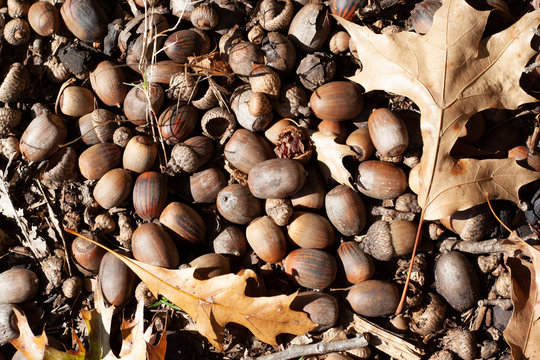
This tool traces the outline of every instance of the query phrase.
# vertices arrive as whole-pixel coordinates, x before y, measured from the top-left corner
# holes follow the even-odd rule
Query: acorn
[[[264,53],[265,64],[271,67],[281,74],[286,74],[292,72],[296,64],[296,49],[292,41],[286,36],[280,33],[281,32],[269,32],[265,38],[263,39],[260,47]]]
[[[5,103],[17,101],[19,100],[29,81],[29,74],[26,68],[21,63],[15,62],[9,68],[2,81],[0,85],[0,101]]]
[[[410,324],[410,330],[423,336],[425,336],[436,333],[443,328],[447,306],[443,299],[437,294],[430,292],[424,300],[425,306],[412,313],[412,321]]]
[[[115,306],[121,306],[130,301],[133,296],[137,277],[133,271],[113,254],[111,253],[106,253],[102,258],[99,269],[99,276],[102,292],[104,297],[107,301]]]
[[[311,320],[319,326],[312,330],[314,332],[318,332],[326,330],[334,326],[338,318],[339,312],[339,306],[335,297],[329,294],[315,291],[305,291],[297,294],[290,306],[292,310],[306,312]]]
[[[167,165],[168,169],[173,173],[184,173],[182,172],[192,173],[196,171],[201,165],[199,157],[194,149],[190,146],[183,143],[178,143],[173,147],[169,161]]]
[[[188,57],[201,55],[206,53],[209,47],[208,44],[209,39],[205,38],[205,34],[201,31],[195,31],[195,29],[190,29],[186,30],[180,30],[175,32],[168,36],[164,43],[163,48],[167,56],[172,60],[181,64],[188,63]]]
[[[270,146],[266,140],[257,134],[245,129],[237,129],[224,147],[224,156],[227,161],[238,170],[244,173],[248,174],[251,169],[257,164],[275,157],[275,156]]]
[[[60,12],[63,19],[68,29],[77,37],[83,41],[88,42],[97,42],[102,40],[106,34],[108,21],[107,20],[107,16],[103,8],[93,0],[66,0],[62,6]]]
[[[113,139],[113,135],[117,125],[115,123],[116,117],[113,113],[106,109],[95,109],[95,110],[81,117],[78,122],[79,129],[84,143],[88,145],[96,144],[102,142],[109,142]]]
[[[247,77],[250,75],[252,68],[254,64],[262,64],[264,61],[264,57],[259,47],[252,43],[247,41],[238,42],[238,43],[231,47],[229,54],[229,64],[234,73],[241,77]]]
[[[180,262],[177,249],[172,239],[163,229],[159,224],[153,223],[145,223],[139,225],[133,233],[131,240],[131,245],[134,258],[139,261],[153,265],[172,269],[177,268]]]
[[[369,134],[374,146],[383,158],[401,156],[408,146],[409,141],[408,136],[407,129],[404,123],[395,113],[388,109],[384,108],[380,108],[373,111],[370,115],[368,121]]]
[[[399,290],[393,283],[380,280],[366,280],[353,286],[350,290],[347,299],[354,311],[362,316],[371,317],[377,317],[392,314],[397,308],[400,298]]]
[[[98,143],[85,150],[79,157],[79,169],[81,173],[86,179],[93,180],[97,180],[103,176],[104,174],[121,164],[122,150],[117,146],[110,143]]]
[[[361,162],[356,173],[356,188],[363,194],[376,199],[390,199],[395,198],[405,192],[408,185],[407,181],[407,177],[404,171],[396,165],[392,163],[373,160]]]
[[[361,245],[364,251],[380,261],[388,261],[395,257],[406,255],[412,252],[417,232],[417,224],[406,220],[398,220],[389,222],[380,220],[373,223],[369,228]]]
[[[442,254],[437,260],[435,267],[435,284],[437,292],[444,297],[449,304],[455,309],[462,312],[476,304],[480,296],[480,283],[477,274],[470,261],[462,254],[456,251],[451,251]]]
[[[323,120],[340,121],[348,120],[354,118],[362,111],[363,105],[363,98],[360,86],[354,82],[348,81],[333,81],[320,86],[311,96],[309,104],[315,116]]]
[[[299,285],[307,288],[321,290],[331,285],[335,278],[337,270],[337,266],[336,261],[333,256],[322,250],[314,249],[296,249],[291,252],[283,261],[285,273],[294,279]]]
[[[461,239],[468,241],[478,241],[484,238],[491,226],[491,214],[486,204],[481,204],[466,210],[456,212],[453,214],[441,219],[440,222],[448,229],[458,234]]]
[[[311,52],[319,50],[325,43],[331,29],[331,23],[329,13],[322,4],[316,3],[309,3],[305,5],[296,13],[291,22],[288,31],[288,36],[297,47],[307,52]]]
[[[190,147],[196,154],[198,158],[199,167],[200,166],[204,165],[210,161],[214,155],[215,149],[215,145],[213,140],[205,136],[194,136],[189,138],[184,141],[184,144]]]
[[[126,118],[136,125],[141,125],[146,124],[148,120],[153,116],[157,116],[157,115],[163,104],[164,98],[164,92],[161,86],[155,83],[148,83],[146,89],[144,88],[144,84],[139,84],[132,87],[129,91],[124,99],[123,107]],[[148,96],[150,101],[150,107],[148,101]],[[152,110],[154,114],[151,113]]]
[[[349,50],[350,36],[346,31],[334,31],[330,36],[329,43],[329,47],[330,51],[334,54],[339,54]]]
[[[233,113],[221,107],[215,107],[208,110],[201,119],[201,126],[203,134],[213,139],[222,139],[221,143],[232,135],[236,126],[236,119]]]
[[[81,237],[78,237],[73,240],[71,248],[72,255],[74,259],[74,262],[78,269],[86,276],[92,276],[98,273],[101,260],[105,252],[105,250]],[[97,240],[90,234],[88,235],[95,240]]]
[[[272,109],[264,95],[260,92],[258,96],[250,89],[249,85],[244,85],[235,89],[231,97],[231,108],[233,111],[239,124],[246,129],[253,131],[261,131],[266,129],[271,122],[273,117]]]
[[[23,45],[29,41],[32,33],[30,26],[26,20],[18,18],[15,18],[6,23],[3,29],[3,35],[5,40],[11,45],[16,46]]]
[[[291,202],[294,208],[320,209],[324,206],[326,191],[326,186],[318,168],[314,166],[307,166],[308,175],[302,188],[296,193],[291,196]]]
[[[375,271],[374,263],[370,256],[362,251],[360,244],[354,241],[348,241],[341,244],[337,251],[338,256],[341,262],[347,281],[351,283],[356,284],[369,279],[374,275]]]
[[[249,75],[249,81],[252,91],[257,92],[263,93],[267,95],[272,98],[276,98],[279,96],[281,87],[281,80],[278,74],[270,67],[266,65],[254,64]],[[290,3],[291,3],[291,0],[286,0]]]
[[[218,254],[227,255],[236,257],[240,257],[244,255],[246,251],[247,247],[247,241],[243,231],[239,227],[232,225],[228,226],[215,237],[212,242],[212,247],[215,253]]]
[[[60,117],[49,113],[45,113],[35,118],[34,118],[25,130],[20,139],[20,152],[30,161],[40,161],[48,158],[54,154],[59,149],[59,145],[64,142],[67,135],[67,128]]]
[[[130,170],[137,173],[141,173],[150,170],[154,165],[157,155],[157,146],[151,138],[143,135],[137,135],[129,140],[123,154],[123,166],[126,170]]]
[[[189,177],[189,188],[191,197],[195,203],[212,203],[216,200],[220,191],[227,186],[227,178],[220,168],[215,167],[209,169],[203,170],[195,173]]]
[[[432,25],[433,21],[433,17],[436,11],[440,8],[442,4],[440,0],[424,0],[424,1],[417,3],[411,12],[410,21],[415,31],[419,34],[423,35],[427,33],[430,29]]]
[[[109,209],[117,206],[125,200],[131,191],[132,183],[132,179],[130,173],[124,169],[113,169],[102,176],[97,183],[94,189],[93,194],[94,198],[99,205],[105,209]]]
[[[336,240],[332,225],[330,223],[325,217],[314,213],[306,212],[295,212],[287,228],[287,235],[293,244],[302,248],[324,249],[328,248],[334,244]]]
[[[345,142],[348,145],[358,154],[356,158],[359,161],[364,161],[370,158],[373,154],[375,150],[374,146],[369,133],[369,129],[366,127],[355,129],[351,134],[349,134]]]
[[[166,60],[160,61],[148,66],[144,69],[143,76],[146,79],[147,83],[159,83],[169,85],[170,81],[173,76],[179,72],[184,71],[184,66],[172,60]]]
[[[330,0],[330,9],[333,14],[341,17],[347,20],[352,21],[357,17],[357,12],[367,4],[367,0]]]
[[[159,217],[166,204],[167,196],[166,178],[161,173],[153,171],[148,171],[140,174],[137,178],[133,190],[133,205],[136,213],[144,220],[150,220]]]
[[[301,164],[295,160],[287,159],[270,159],[258,164],[251,168],[248,175],[248,185],[251,192],[255,197],[263,199],[280,198],[284,198],[292,195],[299,191],[304,184],[307,173]]]
[[[90,73],[90,81],[92,88],[103,103],[109,106],[117,106],[119,109],[127,94],[128,90],[125,76],[119,65],[107,60],[106,60],[99,63],[97,67]]]
[[[171,231],[175,237],[189,243],[203,245],[205,242],[205,235],[206,231],[205,222],[197,212],[189,206],[179,202],[172,202],[165,207],[159,218],[160,223],[167,229]]]
[[[78,86],[67,86],[62,92],[59,99],[59,105],[62,113],[68,116],[79,117],[91,113],[95,107],[95,98],[93,93],[89,89]]]
[[[174,145],[189,137],[196,127],[198,120],[197,110],[191,105],[183,104],[173,104],[163,111],[158,120],[158,127],[161,135],[167,144]]]
[[[196,268],[193,274],[194,278],[201,280],[204,280],[218,276],[230,273],[231,271],[230,266],[230,262],[228,258],[222,255],[213,253],[209,253],[200,256],[191,261],[189,265]]]
[[[327,193],[325,199],[325,207],[328,218],[337,230],[342,234],[346,236],[357,235],[363,230],[367,222],[367,218],[365,205],[362,199],[358,193],[346,185],[338,185]]]
[[[38,1],[32,5],[29,9],[28,14],[28,20],[30,25],[35,32],[42,36],[48,36],[54,34],[59,30],[60,26],[60,17],[59,12],[56,7],[52,4],[46,1]]]
[[[268,216],[262,216],[252,221],[246,228],[246,237],[247,241],[257,256],[266,262],[271,264],[279,262],[285,257],[287,249],[287,245],[285,237],[280,227]]]
[[[7,12],[11,18],[21,18],[27,15],[31,6],[31,1],[27,0],[7,0]],[[2,4],[3,6],[3,2],[2,0]]]
[[[237,184],[232,184],[225,187],[218,193],[216,201],[217,208],[220,214],[226,219],[236,224],[246,225],[259,216],[263,214],[263,206],[261,201],[253,196],[247,187]]]
[[[448,349],[457,355],[460,359],[467,360],[473,360],[477,358],[478,347],[479,343],[474,334],[474,333],[466,329],[457,328],[453,328],[448,330],[442,341],[444,348]]]
[[[17,267],[15,267],[0,273],[0,287],[2,290],[0,293],[0,304],[6,303],[15,304],[22,303],[32,299],[36,294],[38,290],[39,282],[37,275],[32,271],[28,269]]]

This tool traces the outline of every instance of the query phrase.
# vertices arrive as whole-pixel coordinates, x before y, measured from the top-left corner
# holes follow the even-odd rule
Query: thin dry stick
[[[313,355],[322,355],[334,352],[344,351],[368,346],[369,344],[365,336],[363,335],[358,335],[357,337],[345,340],[316,343],[318,344],[300,345],[292,346],[283,351],[263,356],[257,358],[257,360],[279,360],[300,358],[304,356]]]
[[[57,218],[43,189],[42,185],[40,181],[36,179],[37,184],[40,191],[47,205],[49,216],[50,217],[55,229],[59,235],[62,241],[62,244],[64,248],[64,255],[68,270],[69,276],[73,276],[72,275],[71,267],[68,252],[68,247],[67,249],[65,238],[62,230],[60,227],[59,222]]]
[[[495,238],[477,242],[468,241],[464,241],[456,238],[448,238],[443,241],[439,249],[442,251],[460,250],[459,251],[472,254],[478,254],[501,253],[505,251],[500,244],[499,240]]]

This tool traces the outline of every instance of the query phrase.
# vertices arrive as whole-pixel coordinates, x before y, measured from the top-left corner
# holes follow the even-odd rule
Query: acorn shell
[[[289,225],[287,227],[287,234],[292,243],[302,248],[324,249],[333,245],[336,240],[333,228],[329,221],[324,217],[315,213],[305,212],[294,213]]]
[[[348,241],[341,244],[337,251],[338,257],[342,265],[347,281],[354,284],[370,279],[375,274],[375,269],[373,261],[371,257],[363,251],[358,243],[354,241]]]
[[[262,216],[252,221],[246,229],[246,237],[247,241],[259,258],[268,263],[276,263],[280,261],[285,257],[287,249],[287,243],[284,235],[280,227],[268,216]]]
[[[123,167],[128,170],[138,173],[142,173],[151,169],[155,162],[157,155],[157,146],[153,140],[147,136],[141,135],[137,135],[130,139],[123,153]]]
[[[263,28],[268,31],[281,31],[286,29],[291,21],[294,13],[293,0],[264,0],[260,3],[259,14],[260,23]]]
[[[56,33],[60,27],[60,17],[58,9],[52,4],[46,1],[38,1],[31,6],[28,12],[28,20],[30,25],[35,32],[42,36],[48,36]]]
[[[284,198],[292,195],[299,191],[304,184],[307,173],[301,164],[295,160],[287,159],[270,159],[258,164],[251,168],[248,175],[248,183],[250,191],[255,197],[263,199],[278,198]]]
[[[290,253],[283,261],[285,273],[290,276],[300,285],[308,288],[321,290],[331,285],[335,278],[337,270],[337,266],[336,261],[333,256],[322,250],[314,249],[296,249]]]
[[[131,241],[133,256],[136,260],[153,265],[168,268],[177,268],[180,261],[178,251],[172,239],[163,229],[159,224],[151,223],[139,224],[132,236]]]
[[[11,18],[19,18],[23,17],[28,14],[30,6],[31,6],[31,1],[27,0],[7,0],[7,12]],[[3,6],[3,0],[1,3]]]
[[[107,105],[120,107],[128,91],[127,85],[125,83],[126,79],[124,74],[119,65],[107,60],[99,63],[97,67],[90,73],[90,81],[92,88],[100,99]]]
[[[87,179],[92,180],[96,180],[100,178],[109,171],[121,164],[122,152],[120,148],[114,144],[108,143],[98,143],[85,150],[79,157],[79,169],[82,175]]]
[[[220,214],[226,219],[236,224],[246,225],[259,216],[263,215],[263,206],[261,201],[252,195],[248,188],[239,184],[232,184],[225,187],[218,193],[216,201],[217,208]]]
[[[144,220],[150,220],[159,217],[166,204],[167,196],[166,178],[160,173],[153,171],[149,171],[141,174],[137,177],[133,190],[133,205],[136,213]]]
[[[237,129],[224,147],[224,157],[233,166],[240,171],[247,174],[255,165],[262,162],[275,157],[275,155],[267,141],[261,136],[246,129]]]
[[[124,169],[113,169],[102,176],[95,186],[93,193],[94,198],[99,205],[105,209],[109,209],[117,206],[125,200],[131,191],[132,181],[130,173]]]
[[[201,120],[201,127],[204,135],[209,137],[213,139],[226,139],[230,137],[233,133],[236,126],[236,120],[234,114],[225,109],[221,107],[214,107],[206,112],[203,116]]]
[[[3,107],[4,108],[0,107],[0,135],[6,135],[12,132],[15,128],[20,122],[22,118],[22,112],[19,110],[14,108],[10,108],[7,104]]]
[[[62,92],[59,99],[59,105],[62,113],[68,116],[79,117],[91,113],[95,107],[95,98],[93,93],[89,89],[78,86],[67,86]]]
[[[366,224],[367,220],[365,204],[358,193],[346,185],[338,185],[326,194],[325,201],[326,215],[327,213],[328,218],[337,230],[342,234],[346,236],[357,235],[363,230]]]
[[[159,118],[158,123],[159,130],[161,135],[167,144],[176,144],[190,136],[197,124],[198,118],[197,110],[191,105],[179,104],[181,105],[173,104],[163,111]]]
[[[59,145],[65,141],[67,134],[67,129],[61,118],[53,114],[44,113],[32,120],[22,135],[20,141],[20,152],[30,161],[40,161],[46,159],[55,153],[59,149]]]
[[[100,264],[99,273],[101,288],[104,298],[110,303],[116,306],[121,306],[127,303],[133,296],[137,277],[133,271],[113,254],[111,253],[105,253]]]
[[[150,119],[152,115],[148,110],[152,109],[156,117],[163,104],[164,98],[164,92],[161,86],[155,83],[149,83],[147,91],[148,91],[151,105],[149,106],[145,91],[139,86],[135,86],[131,88],[124,99],[123,107],[125,116],[129,120],[136,125],[142,125],[147,123],[147,119]]]
[[[32,299],[37,293],[39,284],[39,280],[36,274],[32,271],[24,268],[16,267],[0,273],[0,287],[2,290],[0,293],[0,303],[7,303],[16,304],[25,302]]]
[[[380,280],[366,280],[353,286],[350,290],[347,299],[355,312],[363,316],[372,317],[382,316],[392,314],[396,309],[399,303],[400,295],[397,287],[392,283]]]
[[[219,19],[218,15],[216,11],[210,3],[203,3],[193,9],[190,16],[190,20],[195,27],[201,30],[210,30],[216,27],[218,23]]]
[[[114,132],[116,128],[116,122],[115,124],[116,117],[113,113],[106,109],[95,109],[95,110],[81,117],[78,122],[80,132],[84,143],[88,145],[92,145],[101,142],[108,142],[112,140]]]
[[[42,174],[42,179],[47,182],[57,183],[69,180],[74,180],[77,176],[77,154],[72,147],[63,147],[50,158]],[[54,184],[48,185],[49,187],[54,186]]]
[[[68,29],[78,38],[86,42],[96,42],[102,40],[106,33],[107,29],[107,16],[102,7],[92,0],[66,0],[62,6],[60,12],[63,19]]]
[[[408,136],[407,129],[404,123],[395,113],[388,109],[384,108],[380,108],[371,113],[368,120],[368,125],[370,137],[375,147],[382,157],[388,157],[401,156],[408,146],[409,141]]]
[[[19,100],[22,94],[25,89],[29,76],[28,72],[24,66],[20,63],[16,62],[11,65],[0,86],[0,101],[5,103],[17,101]]]
[[[417,230],[417,224],[406,220],[397,220],[389,222],[383,220],[379,220],[371,224],[362,243],[363,249],[377,259],[383,261],[390,261],[393,257],[402,256],[411,253],[414,246]]]
[[[173,33],[166,39],[163,48],[167,56],[172,60],[181,64],[187,63],[190,56],[198,56],[204,54],[207,46],[205,37],[200,33],[192,29],[187,30],[180,30]]]
[[[358,115],[361,111],[363,107],[363,98],[360,85],[349,81],[334,81],[320,86],[311,96],[309,104],[315,116],[323,120],[340,121],[351,119]]]
[[[395,198],[405,192],[407,185],[407,177],[404,171],[395,164],[386,162],[372,160],[362,162],[358,167],[355,184],[358,190],[362,193],[376,199],[390,199]]]
[[[159,219],[161,224],[168,229],[178,238],[192,244],[197,244],[201,245],[205,243],[205,237],[206,229],[204,221],[196,211],[187,205],[179,202],[171,202],[162,212]]]

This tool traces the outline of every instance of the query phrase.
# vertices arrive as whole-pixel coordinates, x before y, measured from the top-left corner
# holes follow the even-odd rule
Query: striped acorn
[[[174,61],[183,64],[188,62],[188,57],[201,55],[206,52],[206,39],[198,32],[191,29],[186,30],[182,30],[175,32],[168,37],[165,41],[163,48],[167,56]]]
[[[358,167],[355,184],[358,190],[365,195],[377,199],[390,199],[395,198],[405,192],[408,185],[407,181],[407,177],[404,171],[399,167],[392,163],[373,160],[361,162]]]
[[[262,216],[252,221],[246,229],[246,237],[247,241],[257,256],[268,263],[276,263],[282,260],[285,256],[287,252],[287,244],[286,239],[280,227],[268,216]]]
[[[365,204],[364,203],[358,192],[345,185],[338,185],[326,194],[325,201],[326,215],[327,213],[328,218],[337,230],[345,236],[358,235],[364,228],[367,221]]]
[[[161,224],[175,235],[175,237],[189,243],[203,245],[205,242],[205,237],[206,229],[204,221],[200,215],[192,208],[180,202],[171,202],[162,212],[159,219]]]
[[[63,5],[60,11],[62,17],[69,30],[78,38],[86,42],[96,42],[102,40],[106,33],[107,29],[107,15],[101,6],[96,2],[92,0],[66,0]]]
[[[104,103],[109,106],[117,106],[119,109],[128,92],[125,75],[119,65],[107,60],[99,63],[97,67],[90,73],[90,82],[93,90]]]
[[[329,247],[335,243],[336,239],[332,225],[325,217],[311,212],[295,212],[287,228],[287,233],[290,240],[297,246],[304,248],[324,249]]]
[[[106,109],[96,109],[89,113],[83,116],[79,119],[78,124],[83,142],[88,145],[96,144],[102,142],[108,142],[112,140],[116,126],[115,122],[116,115]]]
[[[322,250],[314,249],[296,249],[289,254],[283,261],[285,273],[290,276],[300,285],[308,288],[321,290],[331,285],[335,278],[337,270],[337,263],[333,256]]]
[[[59,12],[56,7],[52,4],[46,1],[38,1],[31,6],[28,12],[28,20],[30,25],[35,32],[42,36],[48,36],[56,33],[60,27],[60,17]]]
[[[347,20],[352,21],[357,17],[357,11],[364,7],[368,2],[365,0],[330,0],[330,8],[333,15],[339,16]]]
[[[167,144],[174,145],[189,137],[195,128],[198,122],[198,117],[197,110],[192,105],[180,104],[181,105],[174,104],[170,106],[160,115],[158,123],[159,130],[161,135]]]
[[[87,179],[92,180],[96,180],[102,177],[106,173],[121,164],[122,152],[120,148],[114,144],[110,143],[100,143],[92,146],[84,151],[79,157],[79,168],[82,175]]]
[[[161,173],[153,171],[148,171],[139,175],[136,180],[133,191],[133,205],[136,213],[144,220],[150,220],[159,217],[166,203],[167,197],[166,179]]]
[[[370,279],[374,275],[375,269],[372,258],[361,250],[359,243],[352,241],[348,242],[343,242],[338,249],[337,253],[342,265],[347,281],[354,284]]]
[[[117,168],[108,172],[100,178],[95,187],[93,193],[94,198],[99,205],[105,209],[109,209],[117,206],[125,200],[131,191],[132,181],[130,173],[126,169]]]
[[[309,104],[315,116],[323,120],[338,121],[342,121],[352,119],[360,113],[363,107],[363,99],[361,87],[357,84],[350,81],[332,81],[321,86],[311,95]]]

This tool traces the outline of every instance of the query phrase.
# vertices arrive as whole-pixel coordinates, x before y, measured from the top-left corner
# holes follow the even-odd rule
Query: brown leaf
[[[328,174],[323,174],[330,176],[339,183],[346,185],[354,189],[352,182],[352,177],[350,173],[343,164],[343,158],[346,156],[356,156],[357,154],[347,145],[339,144],[335,142],[337,135],[329,132],[318,132],[313,133],[311,136],[316,152],[318,161],[326,165],[327,169],[322,168],[322,172],[328,172]]]
[[[540,251],[520,239],[508,239],[503,242],[503,246],[509,256],[506,260],[506,264],[509,268],[512,280],[512,301],[514,306],[514,310],[511,320],[504,332],[504,336],[511,349],[513,359],[536,359],[540,358],[540,343],[538,340],[540,337],[540,296],[539,292],[540,286]]]
[[[277,345],[275,337],[280,333],[303,334],[317,327],[308,317],[306,313],[290,310],[290,304],[297,294],[266,297],[249,297],[244,294],[249,279],[257,279],[257,275],[251,270],[244,270],[237,274],[228,274],[205,280],[197,280],[193,275],[195,268],[190,268],[178,270],[171,270],[147,264],[125,257],[90,239],[69,230],[65,230],[71,233],[84,238],[112,253],[134,271],[156,297],[159,293],[189,314],[197,326],[200,333],[207,338],[212,345],[221,350],[224,330],[227,323],[232,322],[245,326],[260,340],[269,344]]]
[[[473,159],[455,159],[450,156],[450,151],[470,117],[480,111],[491,108],[515,109],[522,104],[537,100],[521,90],[519,82],[523,69],[535,52],[529,44],[540,21],[540,10],[530,12],[509,28],[488,38],[481,39],[490,12],[475,10],[463,0],[447,0],[435,14],[431,30],[424,36],[405,31],[389,35],[374,33],[366,27],[360,26],[337,17],[338,21],[346,28],[357,47],[363,69],[350,79],[362,85],[367,91],[382,90],[409,97],[418,105],[421,111],[421,127],[424,146],[422,159],[416,171],[418,200],[425,212],[425,220],[434,220],[485,202],[485,192],[489,193],[491,199],[504,199],[518,202],[518,191],[521,186],[539,178],[540,174],[521,168],[514,160],[502,159],[477,160]]]

